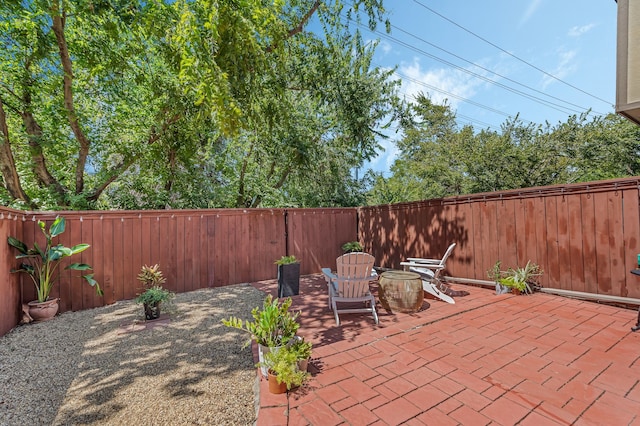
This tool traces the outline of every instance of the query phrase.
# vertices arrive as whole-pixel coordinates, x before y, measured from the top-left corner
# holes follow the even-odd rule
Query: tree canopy
[[[0,6],[0,35],[3,47],[0,53],[0,170],[4,182],[0,196],[4,204],[32,208],[153,208],[261,206],[268,205],[336,205],[357,203],[362,195],[349,171],[373,156],[378,148],[376,136],[395,100],[395,83],[389,80],[389,72],[370,66],[375,44],[365,44],[353,24],[362,21],[372,27],[386,22],[382,0],[357,0],[348,5],[339,0],[213,1],[207,0],[147,1],[125,0],[32,0],[20,2],[3,2]],[[307,30],[312,19],[317,31]]]
[[[436,198],[474,193],[589,181],[636,175],[640,174],[640,127],[614,114],[588,119],[586,115],[572,116],[566,122],[555,125],[525,124],[517,117],[506,120],[499,131],[484,130],[476,131],[470,126],[459,128],[456,124],[455,113],[446,105],[435,105],[427,96],[421,95],[409,107],[401,122],[402,137],[398,140],[399,155],[392,165],[390,178],[373,172],[369,177],[371,187],[366,198],[369,204],[378,204]]]

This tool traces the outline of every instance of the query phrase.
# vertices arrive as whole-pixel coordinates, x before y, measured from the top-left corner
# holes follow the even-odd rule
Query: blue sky
[[[590,108],[598,115],[614,112],[615,94],[617,7],[615,0],[529,0],[525,1],[487,0],[387,0],[384,5],[390,12],[392,33],[387,35],[381,27],[377,33],[361,28],[364,39],[379,39],[380,43],[376,51],[375,65],[383,67],[397,67],[397,77],[404,81],[400,93],[410,100],[418,91],[428,94],[433,101],[440,103],[446,98],[456,113],[460,125],[472,124],[474,128],[498,130],[508,117],[518,115],[525,122],[556,124]],[[381,141],[386,150],[365,167],[387,173],[396,153],[393,141],[401,136],[391,131],[391,140]]]

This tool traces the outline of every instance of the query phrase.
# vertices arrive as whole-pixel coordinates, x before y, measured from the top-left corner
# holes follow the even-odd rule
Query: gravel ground
[[[83,311],[62,313],[52,321],[18,327],[0,339],[0,425],[78,425],[83,424],[134,425],[252,425],[256,419],[254,392],[256,373],[250,348],[241,348],[248,335],[221,325],[221,320],[232,315],[249,319],[251,309],[262,304],[264,294],[247,284],[178,294],[168,321],[159,321],[152,327],[143,327],[142,307],[130,301],[119,302],[110,306]]]

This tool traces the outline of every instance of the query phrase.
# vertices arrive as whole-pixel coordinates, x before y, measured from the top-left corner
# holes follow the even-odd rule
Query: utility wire
[[[569,112],[580,113],[585,112],[582,110],[578,110],[558,104],[552,102],[527,93],[513,88],[467,69],[445,60],[405,42],[376,30],[373,31],[366,27],[360,24],[362,28],[372,33],[385,38],[416,52],[445,64],[477,78],[492,84],[541,104],[565,114]]]
[[[450,55],[458,59],[492,74],[520,86],[540,94],[575,107],[583,111],[587,111],[590,109],[567,101],[536,89],[532,87],[495,72],[462,57],[438,46],[428,41],[392,24],[391,27],[405,34],[418,40]],[[592,111],[594,114],[603,115],[603,113]]]
[[[578,91],[593,98],[612,106],[611,102],[610,102],[583,90],[555,76],[509,52],[477,34],[439,13],[417,0],[413,0],[415,3],[454,25],[466,32],[481,40],[517,60],[531,67],[549,77]]]

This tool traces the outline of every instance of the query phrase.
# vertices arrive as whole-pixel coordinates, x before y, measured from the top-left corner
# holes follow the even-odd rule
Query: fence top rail
[[[640,177],[635,177],[631,178],[624,178],[593,182],[588,182],[572,184],[525,188],[505,191],[480,193],[410,202],[406,202],[394,204],[361,207],[362,210],[401,210],[413,208],[432,207],[467,203],[483,201],[494,201],[520,199],[589,193],[602,192],[614,190],[636,189],[640,190]]]

